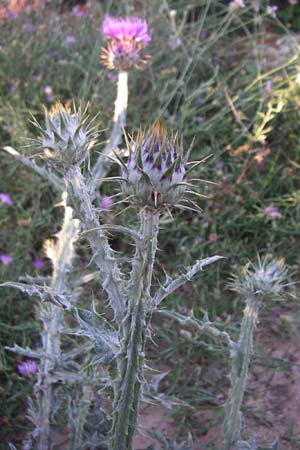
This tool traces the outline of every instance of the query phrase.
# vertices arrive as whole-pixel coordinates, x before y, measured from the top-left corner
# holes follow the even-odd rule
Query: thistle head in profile
[[[230,285],[232,289],[247,296],[258,296],[262,298],[273,297],[280,297],[287,283],[286,283],[288,276],[286,268],[283,259],[275,259],[265,258],[262,262],[259,258],[258,264],[247,264],[240,275],[234,276]]]
[[[106,65],[108,69],[115,69],[119,71],[126,71],[134,67],[142,70],[145,66],[149,55],[144,55],[144,48],[148,45],[151,40],[151,37],[146,20],[138,17],[128,17],[124,18],[108,16],[103,22],[102,33],[108,40],[107,46],[102,48],[101,59],[104,65]]]
[[[50,110],[45,109],[45,129],[34,119],[34,123],[38,128],[40,132],[40,138],[36,141],[44,149],[43,157],[59,171],[76,164],[80,165],[88,155],[90,149],[94,143],[97,133],[93,126],[93,120],[90,120],[86,109],[65,106],[60,103],[56,103]]]
[[[140,207],[146,206],[151,208],[160,209],[178,206],[183,202],[188,202],[187,193],[194,193],[189,189],[190,185],[187,181],[187,176],[186,166],[189,156],[190,150],[184,153],[182,140],[179,140],[178,135],[173,133],[169,135],[163,122],[160,118],[155,124],[145,131],[140,130],[136,139],[132,138],[128,145],[129,155],[127,163],[121,162],[122,168],[122,175],[121,188],[126,195],[130,197],[130,202]]]

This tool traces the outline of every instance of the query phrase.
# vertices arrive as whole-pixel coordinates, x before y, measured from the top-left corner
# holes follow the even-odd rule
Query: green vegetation
[[[137,15],[147,18],[152,32],[152,43],[147,49],[152,58],[144,72],[134,70],[129,73],[128,131],[137,131],[141,124],[145,127],[161,116],[170,128],[178,129],[187,149],[194,139],[192,156],[194,160],[208,159],[194,171],[195,176],[213,183],[203,182],[200,192],[208,197],[196,200],[204,212],[197,214],[187,211],[174,212],[173,219],[166,213],[160,235],[160,249],[153,279],[160,282],[166,265],[172,276],[198,258],[219,254],[228,258],[198,275],[194,281],[168,299],[168,306],[176,311],[192,310],[199,319],[202,309],[208,310],[209,318],[234,335],[238,334],[237,325],[243,306],[226,286],[231,272],[261,253],[284,259],[292,269],[299,267],[300,221],[300,142],[299,138],[300,82],[299,48],[297,36],[292,35],[287,26],[288,21],[298,30],[299,8],[278,13],[278,19],[268,14],[266,1],[258,12],[245,0],[246,7],[229,10],[227,2],[219,0],[154,0],[150,2],[112,1],[90,1],[86,16],[67,11],[61,14],[53,4],[34,11],[3,19],[0,30],[0,129],[1,147],[10,146],[38,161],[38,149],[30,144],[36,132],[30,120],[29,112],[42,121],[43,105],[50,106],[56,102],[89,104],[90,116],[97,114],[103,142],[97,150],[101,151],[112,121],[116,77],[98,62],[102,43],[101,24],[105,15]],[[61,223],[60,197],[46,181],[1,150],[1,167],[0,192],[10,194],[13,204],[0,203],[0,254],[13,256],[12,262],[0,266],[1,281],[16,280],[23,275],[51,275],[51,266],[43,252],[44,241],[59,231]],[[157,348],[149,344],[149,350],[157,368],[168,366],[169,372],[162,386],[167,396],[175,396],[191,406],[211,405],[215,421],[219,419],[222,402],[216,397],[224,382],[227,360],[222,346],[189,331],[181,332],[175,321],[155,315],[153,333]],[[16,367],[23,359],[5,350],[6,345],[39,346],[39,324],[35,319],[34,302],[18,291],[1,288],[0,353],[1,404],[0,409],[0,442],[19,444],[28,426],[25,416],[27,397],[31,392],[32,379],[21,376]],[[196,435],[205,432],[179,404],[175,411],[182,419],[181,434],[186,437],[189,426]],[[121,212],[123,204],[113,208],[116,223],[127,224],[132,221],[131,211]],[[83,242],[78,250],[77,267],[82,271],[87,265],[87,243]],[[98,285],[89,288],[101,310],[101,293]],[[129,244],[121,239],[113,243],[115,249],[124,250]],[[110,195],[110,186],[103,184],[102,193]],[[43,260],[44,266],[36,268],[36,260]],[[108,213],[104,220],[111,220]]]

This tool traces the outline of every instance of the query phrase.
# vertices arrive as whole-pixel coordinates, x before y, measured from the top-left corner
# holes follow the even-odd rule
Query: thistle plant
[[[128,70],[135,68],[140,69],[144,69],[148,60],[151,55],[144,55],[144,48],[148,45],[151,40],[151,36],[148,27],[147,21],[138,17],[128,17],[124,18],[108,16],[103,22],[102,33],[108,40],[107,46],[102,48],[100,57],[103,64],[110,70],[118,70],[117,94],[115,102],[115,107],[112,132],[103,151],[100,155],[92,170],[92,178],[90,182],[91,190],[95,193],[101,184],[101,180],[105,177],[110,165],[109,157],[116,151],[121,143],[123,132],[126,122],[126,115],[128,99]]]
[[[243,399],[246,386],[247,376],[253,348],[253,338],[254,330],[258,320],[258,315],[262,304],[271,298],[280,298],[283,290],[286,285],[287,274],[283,260],[269,260],[265,259],[264,261],[259,260],[258,265],[247,265],[243,270],[242,274],[233,278],[231,288],[243,296],[246,304],[241,325],[239,339],[232,357],[232,366],[230,374],[230,382],[231,386],[225,408],[225,417],[223,429],[223,433],[222,450],[234,450],[242,448],[256,449],[256,443],[248,443],[241,440],[242,422],[242,417],[240,409]]]
[[[143,379],[145,338],[151,315],[163,299],[188,279],[189,274],[193,275],[204,266],[221,258],[217,256],[196,263],[193,272],[189,271],[185,277],[170,281],[153,296],[152,278],[157,246],[160,216],[165,211],[187,200],[189,184],[185,177],[185,170],[188,154],[183,156],[183,150],[178,144],[177,139],[169,138],[163,125],[160,121],[145,132],[140,132],[137,139],[129,144],[129,157],[127,163],[117,157],[123,176],[118,177],[122,191],[128,196],[127,200],[138,210],[139,220],[139,227],[138,231],[126,227],[110,226],[100,226],[96,212],[90,199],[87,184],[79,166],[69,167],[65,177],[67,191],[73,207],[75,216],[80,220],[93,252],[93,259],[99,270],[103,288],[107,293],[110,305],[114,312],[115,331],[111,330],[111,325],[105,324],[106,331],[98,329],[99,338],[110,330],[110,339],[105,339],[106,360],[110,362],[112,381],[114,392],[112,423],[109,448],[116,450],[128,450],[132,449]],[[131,262],[131,272],[126,276],[122,271],[106,237],[105,228],[127,234],[134,240],[136,250]]]
[[[37,352],[15,346],[11,350],[39,360],[34,402],[30,402],[29,414],[35,427],[24,447],[36,446],[37,450],[50,450],[54,444],[53,419],[60,409],[57,400],[62,393],[59,382],[65,386],[65,390],[72,393],[76,387],[82,391],[82,400],[72,394],[68,399],[69,431],[69,449],[85,449],[84,430],[93,397],[93,383],[97,383],[97,368],[87,381],[78,362],[85,363],[93,351],[97,355],[95,361],[90,357],[88,364],[97,367],[100,363],[108,366],[113,395],[109,443],[109,450],[131,450],[137,425],[138,410],[144,382],[144,350],[152,313],[166,297],[192,277],[205,266],[222,258],[218,255],[198,261],[177,279],[167,278],[166,284],[157,289],[153,283],[153,273],[156,256],[160,217],[174,208],[198,207],[190,196],[199,195],[189,181],[187,167],[190,149],[185,150],[183,143],[176,134],[169,134],[160,119],[149,130],[140,131],[136,138],[127,139],[129,156],[126,162],[118,150],[125,124],[127,101],[127,70],[133,67],[143,68],[146,60],[143,50],[151,39],[146,22],[140,19],[107,18],[103,26],[103,32],[110,40],[102,58],[108,68],[119,70],[118,88],[113,128],[110,138],[91,171],[84,170],[97,137],[95,121],[88,118],[86,109],[65,107],[60,103],[45,113],[45,127],[34,121],[39,133],[37,141],[45,164],[43,168],[19,154],[17,157],[54,183],[63,193],[64,222],[56,242],[46,244],[47,254],[54,266],[51,279],[40,284],[34,279],[26,278],[24,283],[5,283],[41,299],[38,316],[42,324],[42,350]],[[125,198],[137,212],[139,224],[136,229],[114,225],[104,225],[99,222],[99,210],[94,203],[97,191],[112,162],[119,164],[121,174],[116,179]],[[74,283],[69,276],[80,231],[90,245],[92,259],[97,268],[96,274],[89,277],[101,283],[114,317],[110,321],[97,313],[90,298],[88,310],[78,306],[77,301],[80,295],[80,288],[85,281],[81,278]],[[134,256],[121,263],[107,236],[107,231],[125,234],[133,240],[135,247]],[[87,337],[91,342],[62,353],[61,337],[64,332]],[[66,311],[78,323],[77,329],[67,329]],[[102,419],[97,430],[103,431]]]
[[[191,328],[210,337],[214,340],[222,341],[228,349],[231,361],[230,382],[230,387],[225,407],[222,440],[222,450],[257,450],[261,449],[253,438],[248,441],[242,440],[242,418],[241,407],[246,387],[247,377],[253,349],[253,334],[257,324],[259,311],[263,303],[273,298],[280,298],[286,285],[287,273],[283,260],[267,259],[259,260],[257,265],[248,263],[243,269],[241,274],[234,276],[230,284],[231,289],[242,295],[246,301],[238,341],[233,340],[227,331],[222,331],[211,322],[206,311],[201,321],[195,317],[192,310],[188,316],[172,311],[161,310],[160,313],[176,320],[184,327]],[[268,450],[276,450],[279,441],[275,440]]]
[[[26,283],[7,283],[31,295],[38,294],[42,301],[51,296],[57,304],[46,303],[39,306],[37,316],[42,324],[42,348],[40,352],[33,351],[16,346],[9,349],[25,356],[34,357],[40,360],[38,375],[35,391],[37,408],[30,402],[29,413],[35,428],[23,445],[28,447],[32,445],[33,440],[37,442],[37,449],[42,450],[50,448],[52,440],[51,432],[55,402],[54,382],[56,369],[62,367],[63,359],[61,352],[61,333],[64,327],[63,311],[56,305],[61,303],[65,306],[63,296],[68,297],[68,301],[77,298],[78,294],[71,288],[68,276],[74,254],[74,245],[77,239],[80,226],[78,220],[72,218],[72,208],[67,205],[68,200],[62,179],[67,165],[79,164],[84,161],[94,141],[95,133],[91,122],[87,122],[86,110],[64,107],[58,103],[49,111],[45,110],[45,122],[46,126],[44,130],[34,118],[33,122],[40,132],[40,138],[37,142],[38,146],[44,150],[41,156],[47,161],[47,167],[42,167],[10,147],[5,147],[4,150],[48,180],[57,189],[62,191],[64,214],[62,229],[57,236],[56,243],[48,241],[45,249],[47,255],[53,263],[53,274],[49,287],[36,285],[34,280],[25,279]],[[114,125],[111,135],[105,148],[95,165],[93,172],[94,176],[90,180],[90,191],[94,197],[101,183],[101,178],[105,176],[109,169],[110,162],[106,157],[116,150],[120,143],[125,124],[128,94],[127,81],[127,72],[121,71],[119,75],[114,117]],[[147,35],[147,23],[141,19],[128,18],[123,22],[127,25],[123,29],[122,40],[126,39],[126,32],[133,43],[137,37],[137,33],[146,41],[150,41],[150,35],[146,38],[138,28],[141,23],[144,31]],[[82,425],[85,420],[81,410],[80,417],[75,419],[69,413],[70,423],[70,430],[75,429],[75,440],[70,448],[81,448],[82,442],[82,427],[78,426],[78,419]],[[103,26],[103,33],[109,21],[114,24],[114,19],[108,17]],[[76,358],[80,353],[80,349],[72,354]],[[90,392],[83,387],[83,391],[90,397]],[[120,19],[116,19],[115,26],[119,26]],[[57,174],[53,173],[54,165]],[[73,402],[72,412],[75,407]],[[72,427],[75,422],[76,426]]]

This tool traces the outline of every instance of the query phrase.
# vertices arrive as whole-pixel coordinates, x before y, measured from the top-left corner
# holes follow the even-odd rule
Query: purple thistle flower
[[[10,10],[7,10],[5,13],[5,17],[9,18],[13,20],[15,20],[18,16],[18,14]]]
[[[88,12],[83,8],[78,7],[80,6],[74,6],[72,9],[72,14],[77,17],[83,17],[88,15]]]
[[[220,161],[218,161],[215,166],[216,170],[223,170],[224,166],[224,162]]]
[[[120,71],[125,71],[133,67],[141,69],[145,66],[146,61],[149,56],[142,57],[141,53],[145,46],[149,43],[151,39],[146,20],[136,17],[128,17],[124,18],[108,16],[103,23],[102,32],[110,41],[107,46],[107,48],[103,48],[101,56],[102,62],[110,69],[116,69]]]
[[[204,117],[202,116],[198,116],[197,115],[196,120],[198,124],[202,124],[204,121]]]
[[[268,94],[269,93],[272,91],[273,84],[271,80],[267,80],[265,84],[265,90]]]
[[[272,18],[276,18],[276,12],[278,8],[278,6],[273,5],[269,5],[268,7],[267,5],[266,13],[272,17]]]
[[[103,210],[108,211],[112,209],[113,205],[113,201],[111,197],[111,196],[104,195],[101,199],[100,206]]]
[[[9,194],[5,193],[0,193],[0,201],[8,206],[11,206],[13,203],[11,198]]]
[[[75,45],[77,40],[75,36],[73,35],[67,35],[64,40],[63,43],[63,44],[67,46],[71,45]]]
[[[230,2],[228,6],[230,10],[233,10],[241,8],[245,8],[245,5],[244,0],[234,0]]]
[[[29,33],[33,33],[35,31],[35,27],[31,22],[27,22],[23,24],[22,29],[24,31]]]
[[[0,261],[5,265],[6,265],[10,264],[13,260],[14,258],[11,256],[7,254],[4,254],[0,255]]]
[[[151,41],[151,38],[146,20],[142,19],[138,17],[130,17],[126,17],[126,18],[107,16],[103,23],[102,30],[102,34],[113,40],[133,40],[137,42],[140,42],[146,45]]]
[[[45,85],[43,89],[45,94],[47,95],[51,95],[53,91],[52,92],[52,87],[49,85]]]
[[[201,235],[197,235],[195,238],[195,243],[197,244],[201,244],[203,241],[203,237]]]
[[[264,208],[264,212],[265,216],[270,218],[273,219],[280,218],[281,216],[281,214],[278,208],[274,206],[271,205]]]
[[[41,269],[44,265],[45,264],[43,260],[39,259],[36,259],[32,261],[33,266],[37,269]]]
[[[22,375],[30,377],[37,371],[37,365],[36,361],[32,360],[27,360],[17,365],[18,372]]]
[[[146,132],[140,131],[135,142],[133,140],[129,146],[129,156],[126,167],[121,173],[124,179],[121,183],[122,190],[125,194],[131,196],[132,202],[139,206],[147,206],[155,208],[164,208],[167,206],[177,205],[183,200],[186,189],[185,165],[187,161],[189,152],[183,156],[183,145],[179,140],[177,135],[168,136],[167,131],[161,119],[160,119]]]

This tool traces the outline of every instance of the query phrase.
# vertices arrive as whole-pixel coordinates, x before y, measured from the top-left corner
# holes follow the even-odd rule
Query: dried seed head
[[[264,297],[273,296],[280,296],[285,286],[285,282],[287,279],[287,271],[285,267],[283,259],[266,260],[266,258],[263,262],[259,260],[258,265],[248,264],[243,270],[241,276],[235,276],[232,281],[231,284],[232,289],[245,295],[250,295],[251,296],[256,295]]]
[[[34,122],[41,132],[41,136],[38,142],[44,150],[44,156],[50,164],[60,171],[75,164],[81,164],[88,155],[90,149],[94,143],[97,134],[92,126],[92,121],[88,121],[87,109],[82,110],[80,107],[77,109],[64,106],[60,103],[56,103],[50,110],[45,109],[45,130],[36,121]]]
[[[139,206],[146,206],[156,208],[161,208],[176,205],[182,200],[186,191],[186,174],[185,165],[187,161],[188,155],[183,156],[183,149],[176,136],[168,137],[166,128],[161,120],[158,120],[156,124],[150,128],[146,133],[140,131],[136,140],[129,143],[129,157],[126,165],[123,164],[122,172],[123,180],[121,184],[123,192],[131,197],[133,203]]]

